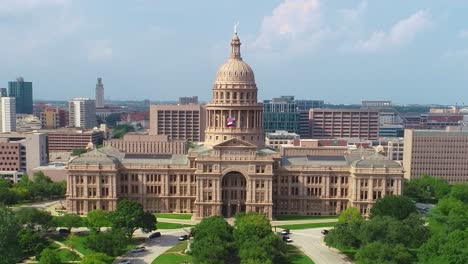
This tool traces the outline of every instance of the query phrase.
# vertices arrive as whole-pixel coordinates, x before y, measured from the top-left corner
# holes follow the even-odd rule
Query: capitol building
[[[276,150],[264,146],[263,119],[263,107],[257,97],[258,91],[253,70],[241,57],[241,41],[235,32],[231,41],[229,58],[218,70],[212,90],[212,100],[206,106],[206,126],[204,142],[190,149],[187,155],[181,154],[149,155],[125,153],[109,146],[93,150],[71,160],[67,168],[67,211],[79,214],[85,214],[93,209],[114,210],[120,197],[139,201],[148,212],[191,213],[197,218],[219,215],[232,218],[238,212],[255,212],[264,213],[271,219],[276,215],[336,215],[348,207],[357,207],[363,215],[367,215],[376,199],[386,195],[401,195],[403,170],[400,164],[372,151],[361,149],[350,150],[342,147],[310,148],[292,147]]]

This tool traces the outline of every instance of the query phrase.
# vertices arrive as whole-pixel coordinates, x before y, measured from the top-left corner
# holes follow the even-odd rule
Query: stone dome
[[[241,42],[236,32],[231,41],[231,54],[227,62],[220,66],[217,72],[216,77],[216,83],[236,82],[251,83],[255,83],[254,73],[250,66],[242,60],[240,53],[240,48]]]

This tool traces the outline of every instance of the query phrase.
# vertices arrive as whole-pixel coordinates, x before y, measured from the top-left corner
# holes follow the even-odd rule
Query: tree
[[[18,198],[15,192],[12,191],[10,187],[4,187],[0,186],[0,205],[12,205],[18,202]]]
[[[371,243],[359,249],[356,254],[356,264],[372,264],[376,263],[385,264],[407,264],[414,263],[414,258],[408,249],[402,245],[399,244],[395,246],[386,244],[386,243],[380,241]]]
[[[130,125],[126,124],[121,124],[123,125],[118,125],[113,128],[112,133],[112,138],[122,138],[126,133],[135,131],[134,127]]]
[[[25,227],[27,228],[21,229],[18,233],[18,246],[19,246],[21,250],[23,255],[26,256],[36,255],[40,253],[45,248],[49,245],[49,242],[44,238],[36,231],[30,227]]]
[[[338,222],[342,223],[349,222],[353,220],[361,220],[362,218],[362,217],[358,209],[354,207],[349,207],[340,213],[338,220]]]
[[[448,234],[440,232],[432,235],[430,239],[427,243],[422,246],[418,254],[419,259],[419,263],[424,264],[437,264],[441,263],[454,264],[463,264],[468,263],[468,230],[457,230]]]
[[[87,216],[85,223],[88,228],[95,231],[99,233],[100,232],[102,227],[109,227],[111,224],[109,220],[109,213],[105,211],[100,209],[96,209],[88,213]]]
[[[457,184],[453,185],[449,194],[449,196],[453,198],[461,201],[465,203],[468,203],[468,183],[465,183],[461,184]]]
[[[49,212],[37,209],[38,208],[20,208],[15,214],[19,224],[26,226],[30,228],[35,231],[44,231],[48,229],[53,226],[53,217]]]
[[[403,191],[404,195],[421,202],[427,202],[434,203],[446,196],[450,191],[450,186],[447,180],[435,177],[432,177],[427,175],[423,175],[422,177],[408,181],[409,180],[405,180],[403,187]]]
[[[115,126],[119,120],[120,122],[121,120],[121,113],[113,113],[105,117],[105,121],[106,125],[111,126]]]
[[[40,254],[39,264],[61,264],[61,262],[57,252],[52,249],[48,248],[45,248]]]
[[[233,233],[236,244],[238,246],[241,263],[281,263],[285,255],[285,249],[284,242],[281,241],[278,236],[273,233],[270,223],[264,214],[255,213],[251,212],[252,213],[244,213],[236,215],[235,227]]]
[[[80,156],[80,155],[85,153],[87,152],[85,148],[75,148],[74,150],[73,148],[71,155],[74,156]]]
[[[325,237],[325,241],[328,246],[339,248],[357,248],[361,246],[360,234],[362,226],[365,224],[365,221],[361,219],[362,220],[352,220],[348,222],[339,223],[331,230],[329,232]]]
[[[128,239],[125,234],[122,230],[110,230],[112,231],[102,232],[99,233],[95,231],[91,231],[89,235],[86,237],[85,244],[88,247],[98,252],[104,253],[111,256],[116,256],[120,255],[125,252],[126,246],[127,248],[127,243]]]
[[[81,217],[75,214],[69,213],[67,213],[60,217],[55,218],[57,219],[57,226],[64,227],[65,227],[69,230],[67,231],[71,231],[71,228],[76,227],[81,227],[83,222]]]
[[[110,213],[110,219],[112,223],[112,229],[119,229],[123,230],[126,234],[128,238],[131,238],[133,234],[136,229],[141,228],[143,232],[147,233],[156,230],[156,217],[152,214],[143,210],[143,207],[140,203],[126,199],[122,199],[124,200],[119,201],[116,210]]]
[[[21,254],[20,250],[18,246],[18,239],[17,234],[20,227],[17,222],[12,211],[4,207],[0,207],[0,257],[0,264],[5,264],[16,263],[20,258]]]
[[[86,256],[81,260],[80,264],[104,264],[111,263],[113,259],[113,258],[108,256],[108,255],[101,253],[94,253]]]
[[[233,242],[232,231],[233,228],[220,216],[212,216],[204,219],[194,227],[192,233],[194,237],[194,241],[191,247],[194,263],[201,264],[234,263],[236,263],[236,255],[235,246]]]
[[[379,199],[378,199],[372,208],[370,217],[372,218],[378,216],[388,216],[393,217],[399,220],[402,220],[406,218],[411,214],[417,212],[416,207],[412,200],[409,197],[388,195],[384,197]]]

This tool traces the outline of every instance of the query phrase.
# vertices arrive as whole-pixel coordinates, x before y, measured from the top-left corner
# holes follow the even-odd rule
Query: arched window
[[[226,99],[230,99],[230,92],[226,92]]]

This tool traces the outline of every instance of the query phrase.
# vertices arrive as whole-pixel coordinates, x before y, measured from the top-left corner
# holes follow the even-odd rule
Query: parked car
[[[119,264],[131,264],[130,260],[122,260],[117,263]]]
[[[139,253],[145,251],[145,247],[137,247],[133,249],[132,248],[131,253]]]
[[[321,232],[323,235],[327,235],[329,232],[329,230],[325,229],[323,230],[321,230]]]
[[[289,243],[294,241],[288,236],[283,236],[283,241],[288,242]]]
[[[161,237],[161,233],[159,232],[156,232],[152,233],[150,236],[149,234],[149,239],[153,239],[156,238]]]
[[[288,229],[284,229],[279,233],[282,235],[286,235],[290,234],[290,230]]]
[[[70,231],[69,230],[64,228],[61,228],[58,230],[59,234],[70,234]]]
[[[180,236],[179,236],[178,240],[181,241],[187,240],[189,237],[188,235],[182,235]]]

